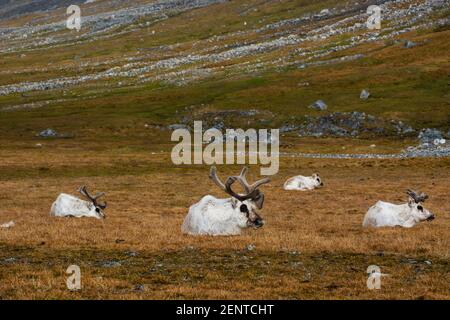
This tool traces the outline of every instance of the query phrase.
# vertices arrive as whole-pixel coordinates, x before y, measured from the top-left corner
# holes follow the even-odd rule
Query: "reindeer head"
[[[323,183],[318,173],[314,173],[312,176],[313,181],[314,179],[314,184],[315,188],[323,187]]]
[[[92,215],[98,218],[98,219],[102,219],[106,218],[106,215],[101,211],[107,207],[107,203],[106,202],[102,203],[98,203],[97,199],[106,194],[102,192],[94,196],[91,196],[88,192],[86,188],[86,186],[81,186],[78,191],[90,201],[92,202],[93,206],[91,212],[92,210]]]
[[[215,166],[211,168],[209,177],[214,181],[216,185],[232,197],[233,206],[239,219],[241,228],[251,227],[255,228],[259,228],[264,225],[264,221],[257,212],[262,209],[264,202],[264,194],[258,189],[262,185],[268,183],[271,179],[265,178],[257,181],[251,185],[249,185],[246,179],[247,167],[243,168],[239,176],[233,176],[227,178],[225,184],[218,178]],[[232,190],[231,186],[237,180],[245,190],[245,194],[238,194]]]
[[[434,220],[435,216],[434,214],[430,212],[422,206],[422,204],[427,198],[428,200],[428,195],[422,192],[419,194],[409,189],[406,192],[408,196],[408,205],[410,208],[415,221],[419,222],[424,221],[429,221]]]

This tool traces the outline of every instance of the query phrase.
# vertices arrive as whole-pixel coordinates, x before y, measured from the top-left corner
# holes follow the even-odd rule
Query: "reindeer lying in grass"
[[[103,219],[106,217],[102,210],[106,209],[107,203],[98,203],[97,199],[106,194],[104,193],[100,193],[92,197],[88,192],[85,186],[82,186],[78,191],[90,201],[85,201],[73,196],[64,193],[60,194],[56,200],[53,204],[51,208],[50,215],[58,217],[93,217],[99,219]]]
[[[408,228],[412,227],[418,223],[424,221],[430,221],[435,218],[434,214],[425,209],[421,204],[429,197],[424,193],[419,194],[411,190],[407,190],[407,194],[409,197],[407,204],[397,205],[390,203],[379,201],[369,209],[365,216],[363,223],[363,227],[370,227],[399,226]]]
[[[250,227],[259,228],[264,225],[264,220],[259,216],[258,210],[262,209],[264,201],[264,195],[259,189],[260,186],[269,182],[270,180],[266,178],[257,181],[250,186],[246,179],[247,168],[244,167],[239,176],[232,176],[228,178],[224,184],[218,177],[215,167],[211,167],[210,176],[217,186],[231,196],[231,198],[223,199],[218,199],[210,195],[205,196],[197,203],[191,206],[182,226],[182,232],[186,234],[195,235],[236,235],[240,234],[242,229]],[[230,188],[237,180],[245,190],[245,194],[237,194]]]
[[[312,190],[323,186],[323,183],[321,179],[317,173],[314,173],[311,177],[307,177],[299,175],[291,178],[287,180],[283,186],[284,190],[302,190],[300,191],[308,190]]]

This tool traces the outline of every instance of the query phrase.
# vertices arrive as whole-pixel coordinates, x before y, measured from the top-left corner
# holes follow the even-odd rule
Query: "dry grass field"
[[[207,177],[208,168],[204,166],[174,167],[167,152],[153,154],[147,151],[126,150],[119,145],[100,151],[95,145],[77,144],[71,139],[50,141],[41,148],[16,146],[2,149],[0,211],[2,222],[15,220],[15,228],[0,231],[0,298],[5,299],[218,299],[252,298],[273,299],[449,299],[450,244],[449,240],[450,206],[448,202],[450,171],[450,159],[382,160],[323,160],[282,158],[279,172],[265,188],[266,202],[262,214],[267,224],[259,230],[248,230],[238,237],[197,237],[181,235],[180,226],[189,206],[207,194],[226,197]],[[392,228],[365,230],[361,225],[366,210],[379,199],[400,203],[405,200],[405,188],[418,188],[430,194],[426,207],[438,216],[434,221],[422,223],[412,229]],[[75,193],[78,185],[86,184],[95,191],[107,191],[108,210],[106,220],[49,217],[50,206],[60,192]],[[313,192],[282,191],[282,183],[291,175],[315,172],[321,173],[326,187]],[[72,264],[80,265],[82,272],[82,291],[70,292],[66,287],[66,268]],[[382,278],[382,290],[368,290],[366,268],[374,264],[390,275]],[[220,175],[235,174],[239,166],[221,166]],[[250,177],[255,180],[260,170],[251,166]]]

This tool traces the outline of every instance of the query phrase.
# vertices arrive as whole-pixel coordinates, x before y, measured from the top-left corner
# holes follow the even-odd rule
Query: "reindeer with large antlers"
[[[59,195],[55,202],[53,204],[51,208],[50,214],[53,216],[62,217],[93,217],[99,219],[103,219],[106,217],[103,211],[107,206],[106,202],[104,203],[99,203],[98,199],[106,194],[102,192],[94,196],[93,196],[88,192],[85,186],[81,186],[78,191],[89,201],[82,200],[78,198],[68,194],[63,193]]]
[[[211,168],[209,177],[219,188],[232,197],[225,199],[218,199],[210,195],[205,196],[197,203],[191,206],[182,226],[182,232],[187,234],[196,235],[236,235],[240,234],[242,229],[250,227],[259,228],[265,224],[258,211],[262,209],[264,202],[264,195],[259,189],[260,186],[269,182],[268,178],[261,179],[250,185],[246,179],[247,167],[243,168],[239,176],[230,176],[224,183],[218,178],[215,166]],[[246,194],[239,194],[232,190],[232,186],[237,180],[243,188]]]
[[[414,191],[407,189],[408,203],[399,205],[381,201],[379,201],[369,209],[365,216],[363,223],[363,227],[371,227],[398,226],[410,228],[422,221],[430,221],[435,218],[434,214],[430,212],[421,205],[429,197],[424,193],[417,193]]]

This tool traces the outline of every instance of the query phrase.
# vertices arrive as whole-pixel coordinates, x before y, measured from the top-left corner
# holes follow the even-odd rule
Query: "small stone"
[[[108,268],[119,267],[123,265],[118,261],[107,261],[102,263],[102,267]]]
[[[407,48],[412,48],[416,46],[417,44],[414,42],[409,40],[408,39],[405,43],[404,47]]]
[[[328,107],[324,101],[322,100],[318,100],[311,105],[308,107],[316,110],[320,110],[322,111],[327,109]]]
[[[252,251],[256,248],[254,244],[249,244],[248,246],[247,244],[246,250],[248,251]]]
[[[360,99],[361,99],[365,100],[369,98],[370,94],[368,90],[365,89],[361,91],[360,95]]]
[[[49,128],[45,130],[44,130],[41,132],[39,134],[40,137],[55,137],[59,134],[54,130]]]
[[[134,288],[135,291],[145,291],[145,285],[139,284],[140,285],[136,285]]]
[[[138,256],[138,253],[134,251],[126,251],[125,254],[130,257],[134,257]]]
[[[9,257],[11,258],[7,258],[3,260],[3,262],[8,264],[16,262],[17,259],[13,257]]]
[[[424,129],[419,133],[418,138],[421,142],[423,144],[434,144],[438,143],[439,145],[440,140],[443,139],[442,134],[439,130],[432,128],[426,128],[428,129]]]
[[[428,260],[424,261],[424,263],[428,265],[432,265],[432,262]]]

